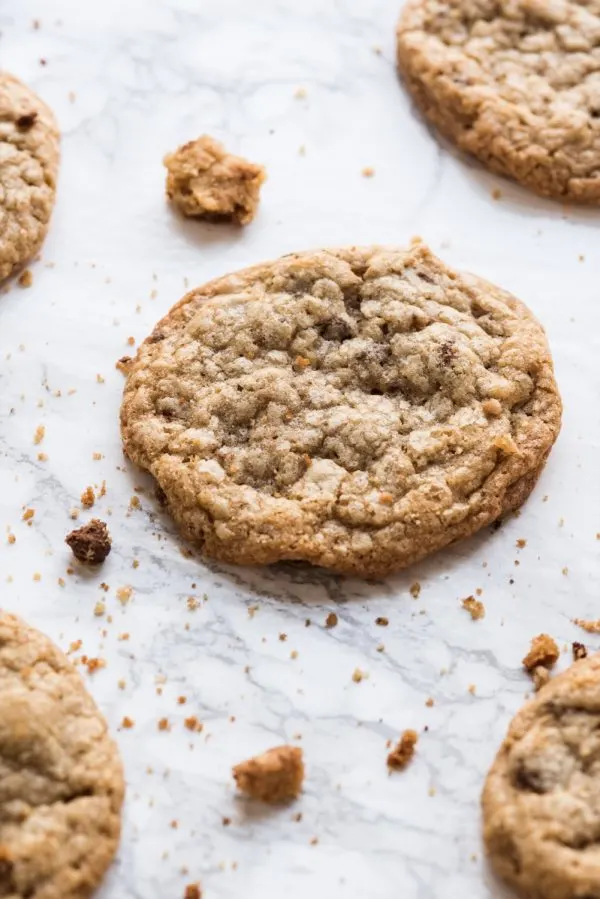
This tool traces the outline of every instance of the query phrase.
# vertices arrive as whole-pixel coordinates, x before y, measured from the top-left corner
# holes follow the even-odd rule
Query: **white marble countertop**
[[[1,0],[1,64],[30,83],[56,110],[64,137],[58,203],[49,237],[28,291],[15,286],[0,299],[0,573],[2,605],[49,633],[64,649],[80,638],[83,652],[108,663],[85,681],[107,715],[123,753],[129,783],[121,851],[100,894],[103,899],[180,899],[188,882],[202,881],[205,899],[302,899],[310,894],[335,899],[497,898],[503,894],[482,860],[478,801],[483,778],[510,718],[531,687],[519,664],[532,636],[545,630],[566,647],[574,638],[600,649],[600,638],[581,633],[569,619],[598,616],[600,503],[599,442],[600,261],[597,211],[577,211],[539,200],[441,148],[414,112],[394,72],[394,38],[398,0],[52,0]],[[207,565],[182,553],[180,542],[147,488],[139,509],[128,509],[135,486],[149,484],[123,461],[117,429],[122,380],[114,361],[138,342],[191,284],[288,251],[349,243],[404,243],[418,233],[448,262],[481,274],[523,297],[547,327],[565,403],[564,429],[538,486],[520,516],[383,583],[369,583],[295,570],[266,571]],[[204,131],[268,167],[258,219],[244,231],[183,222],[164,204],[162,155]],[[235,798],[229,771],[234,762],[285,740],[304,746],[308,774],[304,796],[292,809],[258,811]],[[67,573],[71,559],[63,540],[83,488],[106,480],[106,492],[93,511],[109,522],[115,549],[99,573]],[[385,742],[409,727],[422,731],[415,760],[405,772],[387,777]],[[459,603],[480,587],[487,617],[474,623]],[[182,723],[191,714],[205,723],[202,734],[191,734]],[[129,604],[121,605],[115,591],[128,584],[134,590]],[[330,610],[340,617],[336,629],[323,628]],[[356,666],[370,674],[359,685],[351,680]],[[31,527],[21,520],[24,507],[36,509]],[[37,425],[46,426],[43,444],[33,445]],[[417,580],[423,588],[415,601],[408,587]],[[93,616],[97,601],[106,603],[105,617]],[[156,722],[165,716],[172,729],[160,733]],[[135,720],[133,729],[119,729],[124,715]],[[389,628],[376,627],[375,617],[388,616]]]

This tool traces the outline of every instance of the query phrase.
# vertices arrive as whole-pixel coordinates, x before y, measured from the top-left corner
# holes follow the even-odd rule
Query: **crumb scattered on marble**
[[[560,653],[559,649],[554,639],[547,634],[542,633],[532,639],[529,651],[522,661],[524,668],[530,672],[540,665],[550,669],[555,664],[559,657]]]
[[[335,612],[331,612],[326,616],[325,627],[330,629],[338,625],[338,617]]]
[[[495,188],[491,191],[491,195],[493,199],[497,201],[501,199],[502,197],[502,193],[500,189],[499,188]]]
[[[403,733],[395,748],[390,751],[387,757],[387,765],[390,770],[403,770],[410,762],[415,752],[415,748],[418,741],[418,734],[413,729],[406,729]]]
[[[280,642],[286,642],[287,640],[287,634],[283,633],[280,633],[278,638]]]
[[[39,445],[43,441],[45,434],[45,430],[46,430],[44,425],[38,425],[35,431],[33,441],[34,445]]]
[[[363,680],[368,678],[368,673],[364,671],[357,667],[354,671],[352,675],[352,679],[355,683],[359,683]]]
[[[471,595],[461,601],[461,604],[464,609],[469,612],[472,620],[481,620],[485,615],[485,606],[481,601],[477,600]]]
[[[170,724],[168,720],[169,719],[162,717],[164,718],[159,719],[157,726],[159,731],[169,731],[170,729]]]
[[[32,273],[29,269],[25,269],[20,275],[18,279],[18,283],[20,287],[24,288],[28,288],[32,286],[33,282],[33,277]]]
[[[425,705],[428,707],[433,707],[435,702],[433,698],[431,697],[430,697],[425,701]]]
[[[134,723],[136,723],[130,717],[126,716],[124,716],[122,720],[121,725],[124,729],[130,729],[134,727]]]
[[[421,592],[421,585],[419,582],[415,582],[410,586],[409,591],[414,599],[418,598]]]
[[[600,619],[591,620],[578,618],[573,619],[573,623],[584,630],[589,633],[596,634],[600,634]]]
[[[127,604],[131,598],[133,592],[133,588],[129,586],[119,587],[116,591],[116,596],[119,602],[123,605]]]
[[[31,508],[26,508],[23,513],[22,518],[23,521],[29,522],[34,518],[35,514],[35,510]]]
[[[363,177],[368,178],[372,178],[375,174],[375,170],[372,166],[367,166],[362,169],[361,173]]]
[[[81,527],[69,533],[65,539],[66,544],[70,547],[75,557],[82,563],[92,565],[98,565],[105,561],[111,550],[112,542],[106,523],[98,519],[94,518]]]
[[[188,884],[185,888],[183,899],[202,899],[202,893],[201,888],[199,883],[195,883],[191,884]]]
[[[375,624],[382,627],[386,627],[389,625],[389,621],[388,617],[380,616],[375,619]]]
[[[297,798],[301,790],[304,778],[303,750],[297,747],[283,745],[236,765],[233,769],[233,776],[239,789],[252,798],[271,803],[275,803]]]
[[[184,725],[189,731],[200,733],[203,729],[203,724],[198,720],[196,716],[192,715],[184,719]]]
[[[91,486],[87,486],[81,495],[80,500],[81,504],[86,508],[91,508],[94,504],[96,499],[93,488]]]
[[[575,640],[572,644],[572,650],[574,662],[587,657],[588,653],[586,646],[582,643]]]

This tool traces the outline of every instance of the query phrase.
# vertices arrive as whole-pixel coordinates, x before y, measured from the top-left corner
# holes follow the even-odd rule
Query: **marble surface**
[[[179,899],[188,883],[201,881],[206,899],[325,896],[335,899],[497,898],[504,894],[482,861],[478,802],[483,779],[508,722],[531,688],[519,664],[532,636],[545,630],[566,647],[576,638],[600,649],[600,638],[581,634],[571,617],[598,617],[600,503],[599,444],[600,257],[598,251],[598,214],[538,200],[441,147],[413,110],[393,70],[396,0],[113,0],[0,0],[0,63],[33,85],[56,111],[64,135],[57,212],[30,290],[13,286],[0,300],[0,574],[2,605],[49,633],[63,648],[81,639],[80,653],[106,660],[106,667],[85,679],[109,720],[124,757],[128,787],[121,852],[101,892],[102,899]],[[368,583],[297,569],[251,570],[205,564],[189,555],[156,505],[148,482],[123,462],[117,423],[123,381],[114,365],[190,285],[250,263],[298,249],[348,243],[403,243],[420,233],[445,260],[496,281],[527,301],[547,327],[565,403],[564,429],[538,486],[521,515],[385,582]],[[258,219],[244,231],[183,222],[164,204],[162,155],[205,130],[269,169]],[[304,746],[308,774],[304,796],[293,808],[267,811],[237,800],[229,773],[232,763],[285,740]],[[115,549],[100,572],[69,571],[70,555],[63,542],[83,488],[104,481],[107,491],[92,510],[109,522]],[[415,760],[405,772],[387,777],[385,745],[407,727],[422,731]],[[474,623],[459,602],[479,588],[488,613]],[[191,734],[182,723],[191,714],[204,723],[203,733]],[[117,589],[132,586],[131,601],[121,604]],[[337,628],[323,627],[331,610],[340,617]],[[357,685],[351,676],[357,666],[370,676]],[[22,518],[25,507],[36,510],[30,527]],[[43,443],[33,444],[37,426],[45,426]],[[134,718],[134,728],[121,730],[123,716]],[[376,627],[376,616],[388,616],[388,628]],[[93,614],[97,602],[106,603],[103,618]],[[158,731],[160,718],[168,718],[170,731]],[[408,589],[421,583],[418,600]]]

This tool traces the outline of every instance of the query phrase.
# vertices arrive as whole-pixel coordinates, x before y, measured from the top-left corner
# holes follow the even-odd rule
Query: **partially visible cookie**
[[[291,558],[362,576],[380,576],[410,564],[441,547],[470,534],[522,503],[533,488],[560,427],[561,406],[544,331],[523,304],[495,286],[452,271],[422,245],[407,250],[372,247],[295,254],[221,278],[189,293],[157,326],[129,367],[121,416],[125,450],[133,461],[153,474],[185,536],[197,542],[207,556],[240,564],[266,564]]]
[[[427,118],[462,149],[474,155],[491,170],[510,177],[542,195],[592,204],[600,204],[600,41],[600,2],[579,0],[514,0],[500,3],[495,0],[408,0],[402,11],[397,32],[398,66],[413,96]]]
[[[228,153],[220,143],[206,134],[198,139],[187,143],[175,152],[166,156],[164,162],[167,172],[166,192],[169,198],[185,216],[203,218],[212,221],[232,221],[242,225],[248,224],[254,217],[258,208],[260,188],[267,176],[264,168],[245,159]]]
[[[59,131],[53,114],[34,92],[12,75],[0,71],[0,280],[4,279],[35,255],[40,248],[46,235],[54,203],[59,161]]]
[[[124,790],[122,769],[117,748],[109,736],[106,723],[73,666],[50,640],[20,619],[0,610],[0,896],[13,899],[87,899],[100,883],[117,850],[120,832],[120,814]]]
[[[569,669],[552,680],[515,716],[487,778],[482,796],[485,846],[491,863],[498,874],[524,899],[598,899],[600,891],[600,654],[574,663]]]

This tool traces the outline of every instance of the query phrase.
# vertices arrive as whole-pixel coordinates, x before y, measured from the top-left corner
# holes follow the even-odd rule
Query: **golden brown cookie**
[[[122,769],[117,749],[108,734],[107,725],[73,666],[50,640],[15,616],[0,611],[0,896],[12,899],[84,899],[94,893],[116,852],[120,831],[120,813],[124,789]]]
[[[515,717],[487,778],[482,797],[485,844],[490,862],[498,874],[524,899],[596,899],[600,892],[600,654],[578,661],[544,687]]]
[[[52,112],[27,86],[6,72],[0,72],[0,280],[4,279],[30,259],[40,248],[46,235],[54,203],[59,160],[59,131]]]
[[[197,542],[208,557],[243,564],[265,564],[292,558],[363,576],[379,576],[408,565],[447,544],[472,533],[522,503],[532,489],[560,427],[561,406],[544,331],[524,305],[497,287],[450,270],[422,245],[410,249],[354,248],[295,254],[221,278],[187,294],[156,327],[129,367],[121,416],[124,447],[131,460],[153,474],[185,536]]]
[[[519,0],[499,2],[489,0],[409,0],[403,8],[397,32],[398,66],[413,96],[427,118],[463,150],[473,154],[491,170],[510,177],[542,195],[592,204],[600,203],[600,14],[600,0],[585,2],[578,0]]]

